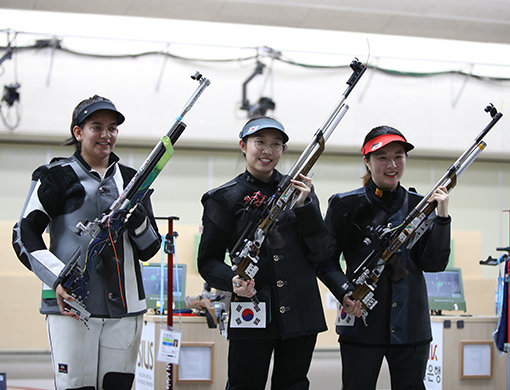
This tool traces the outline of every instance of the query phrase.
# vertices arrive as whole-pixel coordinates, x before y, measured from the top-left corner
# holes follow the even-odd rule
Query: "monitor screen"
[[[429,305],[429,309],[434,312],[443,310],[456,311],[466,311],[466,305],[463,288],[461,268],[449,268],[442,272],[424,272],[427,288]]]
[[[149,309],[159,309],[161,305],[161,269],[163,269],[163,290],[164,308],[167,309],[167,269],[166,265],[162,268],[160,263],[144,263],[142,266],[142,275],[147,305]],[[173,269],[173,299],[175,308],[184,308],[185,306],[184,302],[186,282],[186,264],[174,264]]]

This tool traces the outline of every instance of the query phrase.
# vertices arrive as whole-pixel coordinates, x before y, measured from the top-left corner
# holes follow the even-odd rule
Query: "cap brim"
[[[247,123],[242,130],[239,135],[241,139],[254,134],[262,130],[267,129],[271,129],[278,130],[281,134],[283,138],[283,142],[287,143],[289,139],[282,124],[276,120],[268,117],[256,119]]]
[[[406,141],[402,136],[395,134],[384,134],[374,138],[370,140],[363,146],[362,151],[362,155],[364,156],[368,154],[376,151],[393,142],[398,142],[403,143],[406,153],[415,148],[412,144]]]
[[[94,113],[98,111],[105,110],[114,112],[117,116],[117,123],[118,125],[122,124],[125,120],[125,118],[122,113],[120,113],[112,103],[105,101],[101,101],[90,104],[89,106],[83,108],[74,121],[73,125],[79,125],[85,121],[89,117]]]

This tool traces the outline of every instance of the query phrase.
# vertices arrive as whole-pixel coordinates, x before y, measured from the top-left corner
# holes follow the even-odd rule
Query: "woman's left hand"
[[[296,202],[295,207],[299,207],[303,206],[306,199],[311,192],[312,182],[311,178],[307,177],[302,174],[299,175],[299,180],[290,180],[293,186],[299,193]]]
[[[232,280],[233,286],[233,292],[239,296],[250,298],[254,296],[255,294],[255,281],[252,279],[246,281],[241,278],[237,275],[235,276],[234,276]]]
[[[445,186],[440,186],[434,191],[428,201],[429,203],[435,201],[437,202],[437,206],[436,215],[443,217],[448,217],[448,207],[449,195],[448,191]]]

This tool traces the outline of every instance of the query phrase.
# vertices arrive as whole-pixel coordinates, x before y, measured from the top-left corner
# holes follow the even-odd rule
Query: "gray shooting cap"
[[[248,136],[255,134],[255,133],[264,129],[275,129],[281,132],[283,139],[283,143],[287,143],[289,139],[282,124],[275,119],[267,117],[263,117],[261,118],[255,119],[248,122],[243,128],[239,135],[240,138],[243,139]]]

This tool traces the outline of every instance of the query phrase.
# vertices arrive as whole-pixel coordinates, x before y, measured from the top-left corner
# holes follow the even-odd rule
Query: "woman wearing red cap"
[[[316,275],[316,265],[332,255],[333,243],[322,218],[317,197],[313,191],[310,178],[302,176],[300,181],[292,181],[299,194],[294,207],[279,214],[279,221],[263,242],[259,255],[258,270],[253,279],[243,281],[225,262],[225,250],[230,250],[243,235],[246,225],[256,217],[247,206],[253,197],[260,200],[273,194],[284,176],[275,169],[285,149],[288,138],[281,123],[273,118],[259,117],[247,122],[240,133],[239,146],[246,159],[246,171],[227,183],[206,193],[202,199],[204,210],[202,218],[203,230],[198,253],[198,266],[200,274],[214,288],[233,292],[228,333],[229,345],[227,390],[264,390],[272,356],[273,360],[273,371],[271,379],[271,390],[305,390],[309,388],[308,372],[318,332],[327,330]],[[256,293],[259,303],[256,307],[250,299]]]
[[[367,170],[362,187],[346,193],[335,194],[330,198],[325,222],[336,241],[336,252],[330,260],[320,265],[319,276],[343,306],[336,324],[342,360],[342,373],[343,389],[375,389],[383,357],[388,361],[392,389],[425,389],[423,381],[429,352],[429,344],[432,338],[431,333],[427,294],[423,272],[439,272],[446,268],[450,252],[450,218],[448,214],[448,193],[445,187],[439,187],[430,198],[430,202],[437,201],[436,215],[429,229],[417,243],[409,250],[403,247],[397,253],[401,264],[409,273],[403,277],[397,271],[397,265],[386,265],[374,293],[378,303],[369,313],[365,324],[361,317],[361,303],[350,299],[349,293],[354,288],[350,281],[352,273],[373,249],[364,243],[368,226],[398,226],[423,197],[405,189],[399,184],[406,167],[407,153],[414,148],[399,131],[388,126],[380,126],[371,130],[365,138],[362,149],[363,161]],[[342,254],[347,266],[345,274],[341,269],[339,262]]]

